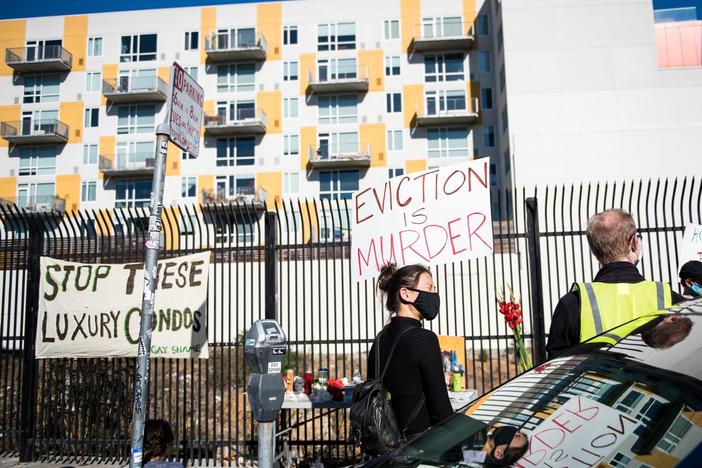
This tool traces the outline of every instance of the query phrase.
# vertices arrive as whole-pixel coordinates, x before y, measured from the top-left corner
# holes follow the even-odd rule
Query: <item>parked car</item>
[[[507,451],[491,451],[490,433],[501,426],[509,428],[496,433],[517,431],[508,446],[518,452],[510,465],[520,467],[559,467],[592,466],[635,467],[702,466],[702,299],[677,305],[666,313],[653,314],[609,331],[513,379],[474,401],[438,425],[419,435],[393,452],[373,460],[367,465],[390,467],[436,467],[485,466],[480,462],[485,444],[489,444],[487,461],[506,462]],[[624,338],[611,341],[613,334]]]

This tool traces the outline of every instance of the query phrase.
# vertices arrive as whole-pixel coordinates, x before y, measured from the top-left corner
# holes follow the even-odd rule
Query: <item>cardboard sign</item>
[[[529,446],[525,455],[512,465],[516,467],[569,466],[595,466],[615,451],[634,431],[641,423],[633,417],[595,401],[581,396],[576,396],[567,401],[547,419],[537,426],[529,435]]]
[[[41,275],[36,341],[36,358],[91,357],[136,357],[139,338],[142,302],[144,297],[143,263],[123,264],[83,264],[42,257],[40,261]],[[151,350],[151,357],[178,358],[208,358],[206,323],[206,311],[208,272],[210,252],[204,252],[160,261],[158,267]]]
[[[678,269],[687,262],[693,260],[702,261],[702,225],[692,224],[688,224],[685,229],[683,239],[680,248]]]
[[[487,157],[454,165],[399,176],[355,193],[353,199],[351,255],[353,276],[356,281],[377,276],[382,266],[389,262],[397,263],[398,267],[410,264],[436,265],[486,256],[493,253],[493,239],[490,197],[489,164]]]
[[[178,63],[174,62],[171,68],[168,103],[168,117],[170,132],[169,140],[195,157],[199,154],[200,139],[203,114],[204,90]]]

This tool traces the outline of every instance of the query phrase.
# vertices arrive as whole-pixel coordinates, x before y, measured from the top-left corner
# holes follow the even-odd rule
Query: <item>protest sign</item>
[[[517,467],[568,466],[596,466],[620,447],[624,440],[628,438],[640,424],[635,418],[598,402],[578,395],[568,400],[529,434],[529,445],[526,454],[511,466]]]
[[[123,264],[83,264],[42,257],[40,262],[41,276],[36,341],[36,358],[84,357],[136,357],[139,339],[141,307],[144,295],[143,280],[143,263]],[[206,322],[206,309],[208,273],[210,252],[204,252],[160,261],[157,267],[157,292],[154,313],[151,357],[176,358],[208,358]]]
[[[353,276],[356,281],[377,276],[384,263],[392,262],[400,266],[417,263],[435,265],[492,255],[493,245],[488,158],[452,165],[399,176],[356,192],[353,198],[353,216],[351,250]]]
[[[685,229],[682,242],[680,248],[678,269],[687,262],[693,260],[702,261],[702,225],[692,224],[688,224]]]

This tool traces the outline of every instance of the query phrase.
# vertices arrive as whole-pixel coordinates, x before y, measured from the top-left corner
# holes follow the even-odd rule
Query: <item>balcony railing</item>
[[[409,52],[411,53],[463,51],[468,50],[473,46],[475,36],[474,31],[474,27],[472,24],[464,26],[461,22],[441,22],[429,24],[421,24],[413,26],[413,37],[409,47]]]
[[[310,146],[309,151],[309,163],[312,168],[349,168],[354,167],[356,168],[369,167],[371,163],[371,146],[369,145],[364,149],[359,149],[357,145],[351,145],[347,146],[343,145],[335,151],[330,151],[327,149]]]
[[[10,67],[19,72],[39,72],[62,71],[70,71],[72,64],[72,54],[60,45],[51,45],[47,46],[40,46],[16,48],[10,48],[6,49],[6,64]]]
[[[249,209],[252,207],[257,210],[264,210],[267,200],[267,191],[260,186],[255,189],[249,187],[237,189],[233,194],[226,191],[220,190],[215,191],[209,190],[203,190],[201,193],[201,202],[204,208],[210,208],[223,205],[232,205],[244,209]]]
[[[67,125],[56,119],[45,119],[41,120],[35,120],[0,122],[0,136],[10,142],[18,145],[25,144],[36,144],[65,143],[68,139],[69,129]]]
[[[318,94],[344,92],[357,92],[355,93],[367,92],[369,88],[369,72],[367,66],[356,66],[352,67],[340,67],[335,70],[323,67],[308,72],[308,85],[307,90],[308,94]]]
[[[265,134],[267,126],[267,118],[265,113],[259,108],[245,108],[241,109],[237,109],[233,119],[229,119],[224,115],[205,115],[204,120],[204,126],[206,135],[213,136],[224,136]]]
[[[157,76],[145,76],[141,77],[122,77],[115,79],[104,79],[102,87],[104,96],[108,100],[114,103],[155,102],[164,102],[167,98],[168,87],[166,83]]]
[[[423,110],[418,107],[412,120],[411,126],[416,127],[448,126],[463,125],[471,125],[477,122],[479,115],[479,101],[477,97],[467,101],[468,107],[448,109],[433,109]],[[447,108],[450,103],[443,103]]]
[[[212,31],[205,37],[205,51],[210,61],[215,62],[229,62],[251,60],[265,60],[267,53],[267,43],[265,37],[261,34],[257,34],[236,35],[232,36],[229,31],[224,32]]]
[[[14,205],[29,212],[38,213],[61,213],[65,212],[65,199],[52,195],[36,195],[34,196],[11,198],[4,198],[0,199],[0,204],[7,205]]]
[[[128,155],[116,155],[115,159],[101,155],[99,159],[99,169],[107,175],[117,177],[121,176],[126,177],[147,175],[152,174],[155,168],[154,152],[147,153],[131,153]]]

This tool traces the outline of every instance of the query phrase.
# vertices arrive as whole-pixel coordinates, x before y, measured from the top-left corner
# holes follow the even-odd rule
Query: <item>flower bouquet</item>
[[[326,382],[326,387],[327,391],[331,396],[334,401],[344,401],[344,383],[339,379],[331,379]]]
[[[515,298],[512,288],[508,285],[509,293],[509,299],[503,290],[497,294],[497,301],[500,314],[502,314],[507,325],[512,330],[515,342],[516,356],[520,372],[524,372],[532,367],[531,359],[525,347],[523,336],[523,314],[519,300]]]

